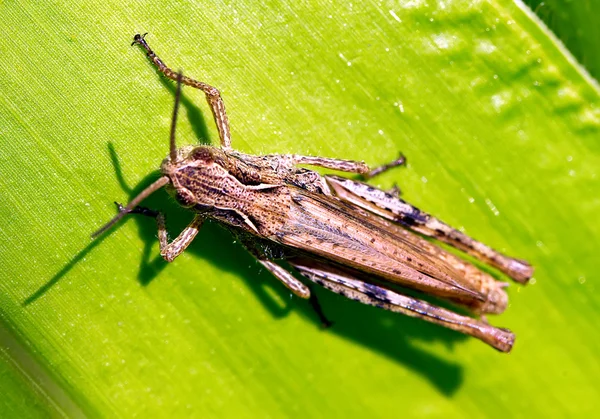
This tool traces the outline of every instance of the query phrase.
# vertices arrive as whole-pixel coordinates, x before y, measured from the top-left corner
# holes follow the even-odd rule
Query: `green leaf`
[[[0,401],[0,417],[6,418],[61,417],[82,417],[83,413],[70,399],[69,395],[63,390],[47,372],[43,366],[4,328],[0,322],[0,387],[2,394]]]
[[[525,7],[507,0],[434,2],[413,0],[370,4],[249,2],[238,4],[184,2],[158,6],[116,2],[69,4],[0,4],[0,127],[2,131],[0,223],[0,319],[77,407],[90,416],[212,416],[216,417],[347,416],[584,416],[598,410],[599,340],[595,318],[600,304],[594,280],[598,271],[600,88]],[[134,33],[147,31],[152,47],[168,64],[219,88],[226,102],[235,148],[250,153],[294,153],[363,160],[374,166],[406,153],[410,167],[383,175],[376,183],[385,189],[398,181],[406,199],[500,250],[531,261],[536,268],[535,280],[527,287],[510,285],[510,309],[489,321],[518,334],[513,354],[503,356],[480,342],[423,322],[378,310],[317,290],[325,311],[337,324],[324,331],[306,302],[289,298],[289,293],[265,272],[217,224],[206,225],[190,248],[171,265],[159,260],[153,221],[132,218],[94,243],[89,234],[115,214],[114,200],[125,202],[151,180],[166,153],[174,86],[158,75],[140,50],[129,46]],[[179,145],[219,140],[202,94],[186,88],[177,132]],[[175,233],[192,218],[160,192],[144,203],[149,207],[167,210],[169,228]],[[30,412],[16,404],[9,412]]]
[[[14,417],[40,417],[47,413],[52,407],[51,400],[45,399],[37,393],[31,381],[21,375],[18,366],[12,363],[11,359],[5,355],[3,348],[0,351],[0,387],[2,390],[2,398],[0,401],[0,415],[7,418]]]
[[[600,25],[598,25],[598,17],[600,13],[600,2],[594,1],[564,0],[527,0],[525,1],[559,38],[576,58],[596,79],[600,78],[600,56],[597,52],[600,47]]]

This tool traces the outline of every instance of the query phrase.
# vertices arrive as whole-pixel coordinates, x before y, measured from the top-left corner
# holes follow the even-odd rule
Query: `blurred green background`
[[[588,1],[531,1],[531,5],[556,33],[552,34],[524,4],[507,1],[409,1],[390,2],[179,2],[146,4],[115,2],[48,3],[0,2],[0,142],[0,235],[0,373],[0,417],[78,416],[319,417],[441,417],[588,416],[600,408],[597,315],[600,299],[595,288],[598,269],[600,126],[598,35],[599,4]],[[424,322],[365,307],[322,290],[316,291],[328,316],[337,324],[324,331],[307,303],[293,298],[218,225],[206,224],[193,245],[171,265],[159,260],[153,221],[133,218],[93,243],[88,235],[115,214],[114,201],[126,202],[153,179],[167,148],[174,85],[160,77],[131,41],[136,32],[149,32],[148,41],[168,64],[221,89],[231,121],[234,148],[251,153],[295,153],[364,160],[374,166],[405,152],[410,167],[386,173],[374,183],[386,189],[397,181],[409,201],[504,252],[527,259],[537,268],[534,280],[526,287],[511,284],[509,310],[489,320],[518,334],[513,353],[503,355],[476,341]],[[202,94],[185,88],[178,132],[179,144],[217,141],[216,131]],[[170,230],[176,233],[192,218],[160,192],[147,201],[147,206],[166,210]]]

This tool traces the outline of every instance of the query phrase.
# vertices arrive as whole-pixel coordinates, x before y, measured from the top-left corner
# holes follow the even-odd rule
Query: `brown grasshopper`
[[[161,165],[161,177],[137,196],[108,223],[92,235],[97,237],[129,213],[139,213],[156,218],[161,257],[170,262],[183,252],[196,236],[204,220],[210,218],[219,222],[234,233],[259,262],[297,296],[308,299],[311,295],[310,288],[274,261],[285,260],[305,278],[339,294],[366,304],[420,318],[478,338],[503,352],[509,352],[514,342],[514,335],[510,331],[489,325],[486,321],[463,315],[404,294],[401,288],[407,288],[446,300],[465,308],[477,315],[502,312],[507,304],[506,286],[475,266],[425,239],[421,235],[432,237],[466,252],[500,270],[515,280],[525,284],[534,271],[527,262],[505,256],[401,200],[396,194],[379,190],[359,181],[332,175],[323,175],[297,166],[310,165],[358,174],[366,178],[403,163],[403,158],[371,171],[364,162],[296,155],[271,155],[257,156],[240,153],[232,149],[229,124],[223,101],[217,88],[172,71],[151,49],[142,35],[137,34],[133,43],[142,46],[157,69],[167,77],[178,82],[170,136],[170,152]],[[175,129],[182,84],[202,90],[205,94],[219,131],[220,147],[201,145],[175,148]],[[193,220],[173,241],[169,242],[163,214],[137,206],[146,198],[161,187],[166,187],[179,203],[195,212]]]

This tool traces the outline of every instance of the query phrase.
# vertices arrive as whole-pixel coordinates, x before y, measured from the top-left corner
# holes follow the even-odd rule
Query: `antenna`
[[[94,239],[103,233],[108,230],[129,213],[141,202],[150,195],[170,182],[169,176],[163,176],[145,189],[139,194],[123,209],[107,223],[91,235],[92,239]],[[170,131],[170,159],[173,164],[177,158],[176,140],[175,142],[176,124],[181,94],[182,77],[183,78],[182,72],[180,71],[177,76],[177,87]]]
[[[171,163],[176,162],[177,154],[175,135],[176,131],[176,125],[178,112],[181,93],[182,78],[183,76],[181,70],[177,75],[177,88],[175,97],[175,101],[172,118],[170,134],[170,157]]]
[[[131,212],[134,208],[146,198],[157,190],[161,188],[170,182],[169,178],[167,176],[163,176],[156,181],[145,189],[132,200],[129,204],[107,223],[91,235],[92,239],[94,239],[112,227],[126,215]]]

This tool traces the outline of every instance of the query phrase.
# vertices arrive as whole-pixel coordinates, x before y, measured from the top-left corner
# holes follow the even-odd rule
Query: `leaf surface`
[[[89,3],[0,4],[0,107],[2,195],[0,202],[0,316],[6,327],[82,411],[90,416],[283,417],[370,416],[443,417],[582,416],[598,410],[599,338],[596,321],[600,300],[597,287],[600,195],[598,183],[600,102],[598,85],[519,2],[503,1],[411,1],[374,3],[186,2],[151,6],[119,2]],[[135,33],[148,31],[151,46],[171,66],[220,88],[228,110],[235,149],[255,153],[295,153],[364,160],[374,166],[388,161],[402,151],[409,159],[409,168],[388,173],[374,182],[385,189],[398,182],[407,200],[502,251],[531,261],[536,268],[535,280],[527,288],[511,284],[509,311],[489,321],[517,333],[515,350],[508,356],[439,327],[360,305],[318,289],[322,305],[336,326],[324,332],[307,303],[293,299],[218,225],[207,224],[191,247],[171,265],[159,260],[154,222],[133,218],[93,243],[89,234],[115,214],[114,200],[125,202],[157,175],[153,174],[166,154],[174,86],[159,76],[139,49],[128,46]],[[202,94],[186,88],[178,128],[179,145],[217,141],[216,131]],[[160,192],[144,205],[166,211],[170,230],[177,233],[192,217]]]

